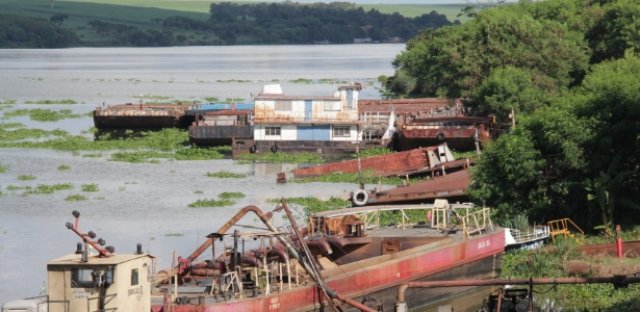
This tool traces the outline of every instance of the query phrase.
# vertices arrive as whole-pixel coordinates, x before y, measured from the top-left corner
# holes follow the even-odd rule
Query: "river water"
[[[173,253],[186,257],[202,242],[207,234],[215,231],[244,205],[254,204],[266,211],[275,207],[266,200],[283,197],[315,196],[322,198],[344,196],[357,186],[348,184],[275,184],[276,173],[292,168],[287,164],[240,164],[231,160],[199,161],[163,161],[158,164],[135,164],[109,161],[107,153],[100,157],[85,157],[67,152],[37,149],[0,149],[0,164],[8,169],[0,175],[0,303],[39,294],[46,281],[46,261],[74,251],[77,237],[63,225],[72,220],[71,211],[78,210],[81,214],[80,228],[85,231],[93,230],[118,252],[133,252],[137,242],[158,258],[158,269],[170,266]],[[0,102],[15,100],[16,105],[0,105],[0,114],[24,108],[70,109],[77,113],[88,114],[98,105],[137,101],[138,97],[195,100],[207,97],[250,99],[266,83],[280,82],[285,93],[293,95],[331,95],[336,89],[335,81],[359,81],[366,84],[362,98],[378,98],[379,91],[375,84],[378,75],[393,75],[392,60],[405,46],[390,44],[384,45],[256,46],[228,47],[125,48],[80,48],[56,50],[0,50]],[[94,125],[90,116],[77,119],[68,119],[57,122],[34,122],[25,117],[0,119],[1,123],[20,122],[31,128],[54,129],[59,128],[75,134],[86,133]],[[212,198],[225,191],[242,192],[247,195],[230,208],[188,208],[189,204],[199,199]],[[73,189],[46,195],[23,195],[24,191],[10,188],[71,182]],[[205,173],[226,170],[248,175],[240,179],[219,179],[207,177]],[[41,105],[24,102],[70,99],[78,103],[69,105]],[[99,191],[91,193],[81,191],[82,184],[97,184]],[[83,194],[89,198],[83,201],[65,201],[66,196]],[[257,218],[249,216],[240,223],[257,224]],[[33,175],[35,180],[19,180],[19,175]],[[58,170],[61,165],[69,166],[70,170]]]

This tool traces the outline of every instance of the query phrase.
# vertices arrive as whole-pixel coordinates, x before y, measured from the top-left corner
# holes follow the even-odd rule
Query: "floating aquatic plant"
[[[244,178],[247,176],[244,174],[236,173],[228,171],[219,171],[215,172],[207,172],[206,176],[208,177],[219,178]]]

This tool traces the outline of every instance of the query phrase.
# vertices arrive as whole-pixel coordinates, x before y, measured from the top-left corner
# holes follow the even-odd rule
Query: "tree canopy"
[[[636,195],[640,190],[640,74],[640,2],[629,0],[549,0],[544,2],[524,1],[481,11],[476,18],[462,25],[454,25],[423,32],[408,42],[406,51],[398,55],[394,63],[397,72],[386,81],[387,92],[400,96],[437,96],[462,97],[478,114],[495,114],[499,121],[506,122],[512,109],[516,112],[516,127],[487,145],[475,168],[470,192],[475,200],[497,208],[499,218],[505,220],[523,216],[538,222],[560,217],[570,217],[591,228],[601,225],[610,229],[613,224],[634,224],[640,221],[640,199]]]

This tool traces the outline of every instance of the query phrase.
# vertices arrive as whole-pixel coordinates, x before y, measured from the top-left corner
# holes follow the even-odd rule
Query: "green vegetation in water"
[[[419,179],[413,178],[408,181],[406,179],[399,177],[382,177],[378,176],[371,170],[365,170],[360,175],[357,173],[331,173],[326,175],[304,178],[297,178],[290,179],[290,182],[297,183],[323,182],[332,183],[349,183],[360,184],[358,183],[373,184],[398,185],[419,181]]]
[[[248,83],[252,82],[252,80],[248,80],[234,79],[229,79],[227,80],[218,80],[215,82],[222,83]]]
[[[337,197],[332,197],[327,200],[323,200],[313,197],[290,197],[285,199],[288,205],[298,206],[304,209],[307,216],[313,213],[330,210],[342,209],[350,206],[351,202]],[[269,202],[272,203],[279,203],[281,199],[270,199]]]
[[[102,154],[100,153],[86,153],[81,155],[83,156],[81,157],[90,158],[101,158],[102,156]]]
[[[31,189],[31,187],[27,186],[26,186],[8,185],[6,188],[7,191],[11,191],[26,190]]]
[[[244,198],[245,194],[238,192],[223,192],[218,195],[219,199],[200,199],[195,202],[188,205],[188,206],[193,208],[210,207],[224,207],[231,206],[235,204],[235,199]]]
[[[309,84],[313,82],[313,80],[311,79],[302,78],[298,78],[293,80],[292,80],[289,82],[296,84]]]
[[[202,194],[205,193],[201,190],[196,190],[195,189],[194,194]]]
[[[2,127],[6,129],[16,129],[25,128],[25,126],[23,123],[17,122],[12,122],[10,123],[4,123]]]
[[[82,184],[81,186],[81,190],[84,192],[98,192],[99,190],[99,189],[98,185],[94,183],[89,183],[91,184]]]
[[[241,162],[259,162],[282,163],[321,163],[325,161],[318,154],[310,153],[289,153],[279,152],[273,153],[269,152],[265,152],[266,153],[246,154],[240,155],[239,160]]]
[[[188,205],[188,206],[193,208],[212,207],[224,207],[231,206],[235,203],[233,200],[229,199],[222,199],[218,200],[214,199],[200,199],[195,202]]]
[[[220,99],[217,97],[206,97],[204,98],[205,102],[219,102]]]
[[[68,171],[72,168],[68,165],[64,164],[59,166],[58,165],[57,170],[62,171]]]
[[[16,178],[19,180],[24,181],[34,180],[37,178],[33,175],[29,174],[25,175],[20,175]]]
[[[63,109],[58,111],[47,109],[20,109],[4,113],[4,118],[11,118],[19,116],[29,116],[30,120],[45,122],[51,122],[65,119],[80,118],[84,116],[80,114],[75,114],[69,109]]]
[[[59,183],[61,184],[48,185],[40,184],[38,185],[34,188],[28,188],[25,194],[51,194],[57,191],[68,190],[73,189],[73,184],[69,183]]]
[[[1,101],[0,100],[0,105],[13,105],[17,103],[17,101],[13,99],[5,99]]]
[[[207,172],[206,176],[208,177],[219,178],[245,178],[247,174],[236,173],[228,171],[218,171],[216,172]]]
[[[376,156],[386,155],[394,153],[395,152],[390,149],[385,147],[377,147],[373,148],[370,148],[362,150],[360,150],[358,154],[355,153],[351,155],[354,159],[358,157],[359,156],[360,158]]]
[[[70,195],[65,198],[66,201],[83,201],[89,199],[85,196],[80,194],[72,194],[74,195]]]
[[[6,173],[8,171],[9,167],[5,165],[1,164],[0,165],[0,173]]]
[[[46,99],[42,100],[30,101],[26,101],[23,103],[28,104],[79,104],[75,100],[69,99],[53,100],[49,99]]]
[[[244,198],[245,196],[245,194],[241,192],[223,192],[218,195],[220,199],[224,199],[222,200],[229,199],[235,199]]]
[[[167,233],[163,236],[168,237],[180,237],[185,235],[183,233],[179,233],[175,232],[176,233]]]

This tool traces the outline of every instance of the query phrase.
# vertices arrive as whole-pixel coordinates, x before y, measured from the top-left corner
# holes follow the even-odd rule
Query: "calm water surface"
[[[239,164],[231,160],[201,161],[164,161],[159,164],[133,164],[109,161],[106,152],[102,157],[90,158],[66,152],[25,149],[0,149],[0,164],[9,168],[0,178],[0,304],[10,300],[38,294],[46,278],[46,262],[75,250],[77,238],[64,227],[65,222],[72,221],[71,210],[78,210],[81,214],[80,229],[93,230],[118,252],[133,252],[137,242],[143,243],[143,248],[158,257],[159,269],[170,266],[172,254],[187,256],[204,240],[204,236],[215,231],[244,205],[254,204],[267,211],[275,207],[266,200],[280,197],[315,196],[325,198],[344,195],[357,186],[348,184],[275,184],[276,172],[291,169],[291,165]],[[97,104],[136,101],[139,94],[185,99],[241,97],[248,99],[266,82],[279,81],[286,93],[296,95],[330,95],[336,90],[332,83],[301,84],[292,82],[299,78],[319,81],[329,79],[344,81],[373,81],[380,75],[393,75],[391,62],[404,45],[324,45],[320,46],[277,46],[145,48],[87,48],[56,50],[0,50],[0,100],[17,99],[17,105],[0,105],[0,114],[20,108],[70,109],[78,113],[90,113]],[[87,117],[51,123],[34,122],[25,117],[0,120],[0,122],[21,122],[31,128],[54,129],[59,128],[75,134],[84,133],[93,126],[91,118]],[[225,191],[242,192],[247,196],[230,208],[188,208],[189,204],[199,199],[212,198]],[[75,188],[46,195],[23,195],[23,191],[9,191],[8,186],[30,186],[70,182]],[[218,179],[205,177],[205,173],[225,170],[248,174],[245,179]],[[72,99],[82,104],[66,105],[36,105],[23,102],[50,99]],[[379,97],[377,87],[369,85],[364,91],[364,97]],[[81,191],[82,184],[98,184],[99,192],[90,193]],[[75,202],[65,201],[66,196],[84,194],[89,200]],[[30,181],[18,180],[19,175],[33,175],[37,179]],[[256,218],[250,216],[243,219],[242,224],[256,224]],[[71,169],[63,172],[56,168],[67,164]]]

